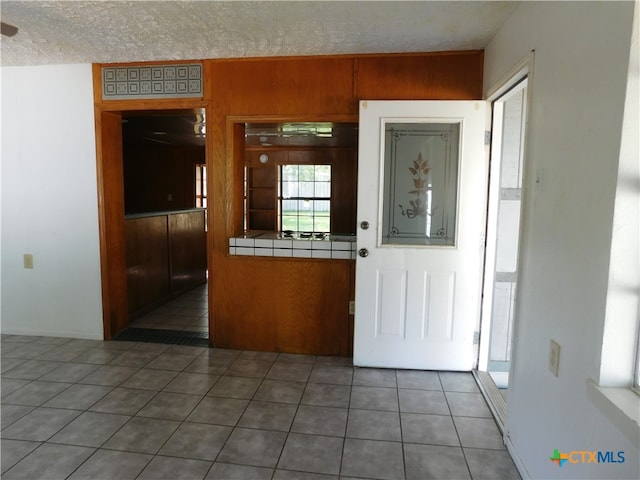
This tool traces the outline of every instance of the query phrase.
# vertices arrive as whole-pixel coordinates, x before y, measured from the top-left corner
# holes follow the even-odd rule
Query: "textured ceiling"
[[[454,50],[483,49],[513,10],[515,2],[453,1],[305,1],[227,1],[2,1],[0,5],[2,21],[18,27],[19,33],[11,38],[1,37],[1,65],[21,65],[134,62],[143,61],[364,53],[420,52]]]

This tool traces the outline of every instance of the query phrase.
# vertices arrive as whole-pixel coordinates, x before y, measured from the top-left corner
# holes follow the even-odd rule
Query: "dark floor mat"
[[[196,346],[209,347],[208,333],[204,332],[183,331],[175,330],[149,329],[145,328],[127,328],[113,339],[119,341],[132,341],[152,343],[157,343]]]

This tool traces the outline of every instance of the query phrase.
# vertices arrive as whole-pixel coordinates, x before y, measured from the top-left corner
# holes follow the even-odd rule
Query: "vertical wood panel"
[[[123,183],[121,115],[117,113],[103,112],[96,117],[98,131],[97,137],[98,200],[100,220],[101,269],[102,280],[104,335],[107,340],[127,326],[127,320],[126,248],[124,228],[124,194]]]
[[[388,56],[357,58],[356,94],[359,99],[378,100],[396,100],[427,99],[449,100],[482,99],[482,72],[483,58],[481,51],[445,54]]]
[[[349,287],[351,265],[350,261],[295,260],[228,257],[228,272],[233,271],[234,275],[227,275],[223,286],[219,286],[216,302],[222,322],[217,323],[216,337],[218,344],[247,349],[335,355],[347,355],[349,351],[349,329],[348,302],[351,294]]]
[[[163,147],[148,146],[142,147],[124,147],[124,164],[125,204],[126,213],[135,213],[195,208],[195,165],[199,163],[205,163],[205,147],[179,147],[167,145]],[[167,197],[171,193],[171,200]]]
[[[146,306],[151,305],[168,296],[170,292],[168,235],[167,215],[131,219],[126,220],[125,230],[126,234],[127,278],[128,308],[129,313],[135,312]]]
[[[128,313],[135,317],[196,285],[206,282],[206,244],[204,224],[204,211],[192,211],[181,213],[158,214],[147,216],[135,216],[125,220],[127,271]]]
[[[270,115],[279,114],[302,115],[344,113],[357,113],[357,103],[353,96],[353,62],[351,58],[329,57],[317,57],[315,58],[293,58],[216,61],[212,62],[211,69],[214,96],[219,96],[218,100],[224,103],[226,112],[233,115]]]
[[[170,286],[172,293],[206,282],[206,254],[205,221],[204,212],[190,212],[188,213],[176,213],[168,216],[168,243],[170,263]]]

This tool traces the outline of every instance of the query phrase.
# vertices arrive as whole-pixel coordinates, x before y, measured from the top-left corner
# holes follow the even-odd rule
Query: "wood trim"
[[[92,70],[93,90],[94,104],[97,108],[98,105],[102,103],[102,76],[101,78],[102,65],[98,64],[92,64]],[[100,131],[96,130],[96,134]]]
[[[108,274],[108,265],[109,257],[106,248],[108,240],[108,232],[105,231],[106,225],[106,210],[104,198],[103,165],[104,164],[102,152],[103,146],[103,128],[102,117],[96,109],[94,121],[96,133],[96,163],[97,177],[96,177],[98,201],[98,219],[100,254],[101,288],[102,300],[103,322],[103,337],[106,341],[111,339],[110,317],[109,312],[111,303],[109,299],[110,289],[110,284]]]
[[[227,125],[235,123],[272,123],[293,122],[293,123],[302,122],[356,123],[358,122],[358,114],[346,113],[348,114],[335,114],[321,115],[317,114],[311,115],[229,115],[225,116]]]
[[[396,58],[419,57],[419,58],[444,56],[448,57],[462,55],[474,55],[483,54],[484,50],[453,50],[451,51],[417,52],[389,53],[372,53],[350,54],[318,55],[308,55],[288,56],[284,57],[280,56],[250,57],[235,58],[231,59],[225,58],[210,59],[204,60],[205,63],[214,64],[232,61],[236,63],[282,61],[317,60],[352,60],[376,58]],[[172,63],[170,62],[153,62],[149,65],[157,64]],[[115,66],[125,66],[129,64],[112,64]],[[175,63],[188,63],[183,61]],[[201,60],[192,60],[192,62]]]
[[[96,135],[99,226],[100,238],[101,272],[102,279],[104,338],[110,339],[127,324],[126,258],[124,226],[124,196],[122,162],[122,144],[121,115],[113,112],[96,112],[96,126],[99,130]]]
[[[92,69],[93,77],[96,138],[96,162],[98,190],[98,211],[103,309],[103,334],[105,340],[110,340],[127,326],[128,320],[126,269],[126,251],[124,225],[124,193],[122,163],[122,138],[121,119],[124,112],[167,110],[191,110],[204,107],[207,116],[211,114],[208,101],[201,99],[120,100],[114,101],[102,101],[101,64],[93,64]],[[209,170],[213,164],[210,159],[212,140],[207,139],[207,145],[205,149],[205,162]],[[213,224],[210,211],[208,217],[209,226],[207,236],[207,245],[213,245],[213,239],[211,233]],[[212,248],[207,248],[208,267],[211,271],[213,264]],[[160,62],[155,64],[186,63],[190,62]],[[208,176],[208,194],[212,193]],[[209,301],[212,309],[212,299],[210,294]],[[204,86],[207,78],[203,77]],[[209,342],[213,342],[213,334]]]
[[[235,195],[236,190],[242,192],[244,188],[244,163],[233,161],[237,158],[243,158],[244,154],[244,143],[245,130],[244,123],[231,123],[227,118],[227,126],[228,138],[231,139],[231,145],[227,148],[232,152],[225,157],[226,163],[226,170],[229,176],[230,180],[227,184],[230,189],[227,193],[233,201],[226,213],[228,223],[226,232],[233,232],[227,236],[233,236],[241,233],[244,228],[244,217],[243,213],[245,207],[243,199],[243,195]]]
[[[206,108],[209,102],[198,99],[191,100],[185,99],[145,99],[143,100],[117,100],[99,101],[101,102],[99,107],[101,111],[113,111],[117,112],[138,111],[171,110],[191,110],[199,108]]]

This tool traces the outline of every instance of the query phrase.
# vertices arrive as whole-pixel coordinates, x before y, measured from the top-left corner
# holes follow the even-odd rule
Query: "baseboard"
[[[98,334],[93,334],[74,332],[70,332],[57,330],[53,331],[24,329],[13,329],[11,328],[7,329],[1,328],[0,333],[4,335],[29,336],[34,337],[47,337],[64,338],[88,340],[104,340],[102,331]]]
[[[524,463],[518,454],[509,436],[505,435],[503,439],[506,447],[513,461],[515,466],[523,480],[528,480],[532,478],[525,466]]]
[[[472,371],[481,392],[485,399],[498,427],[503,435],[505,434],[506,414],[506,402],[496,386],[493,380],[488,373],[475,370]]]

